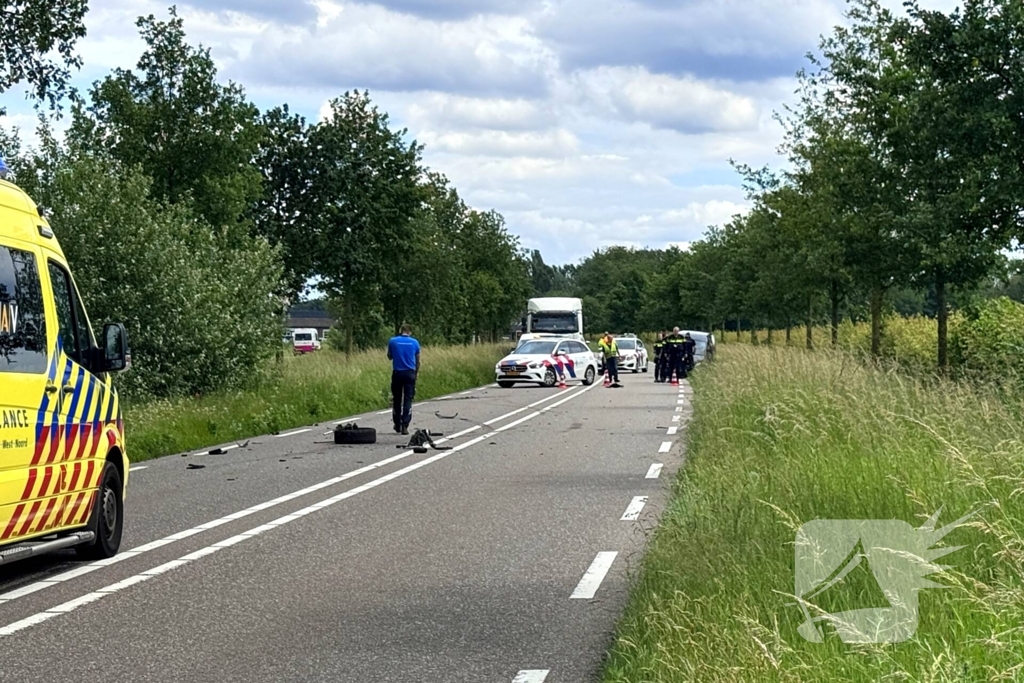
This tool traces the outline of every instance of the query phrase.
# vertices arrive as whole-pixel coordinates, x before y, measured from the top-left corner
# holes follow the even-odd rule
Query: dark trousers
[[[681,380],[687,378],[687,366],[685,356],[681,355],[674,359],[674,366],[677,379]]]
[[[660,374],[660,382],[670,382],[672,369],[671,360],[671,356],[664,352],[662,356],[659,360]]]
[[[412,406],[415,394],[416,376],[415,371],[394,371],[392,377],[391,388],[393,400],[393,421],[396,428],[406,427],[410,425],[412,417]]]
[[[661,382],[662,364],[660,356],[654,359],[654,378],[655,382]]]
[[[616,383],[619,381],[618,372],[618,357],[605,358],[605,363],[608,376],[611,382]]]

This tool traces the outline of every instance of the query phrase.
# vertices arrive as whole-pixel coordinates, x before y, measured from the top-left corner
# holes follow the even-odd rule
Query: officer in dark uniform
[[[696,343],[688,332],[684,336],[683,351],[685,364],[687,373],[692,372],[695,366],[694,357],[696,349]]]
[[[671,355],[672,349],[670,345],[670,333],[666,332],[662,336],[662,350],[660,360],[660,380],[663,384],[671,380]]]
[[[658,383],[662,382],[662,362],[661,358],[664,347],[664,333],[659,333],[657,341],[653,344],[655,373],[655,382]]]
[[[671,335],[666,340],[666,345],[663,354],[668,351],[668,369],[665,375],[666,381],[671,381],[673,372],[678,380],[686,379],[685,360],[683,345],[685,340],[680,333],[679,327],[675,327]]]

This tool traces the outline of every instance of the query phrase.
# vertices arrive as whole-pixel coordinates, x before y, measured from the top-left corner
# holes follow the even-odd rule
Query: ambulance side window
[[[48,362],[46,338],[46,323],[39,272],[34,254],[0,245],[0,373],[15,373],[38,374],[45,373]]]
[[[64,352],[73,360],[81,365],[82,359],[74,314],[73,291],[69,274],[59,265],[51,261],[49,265],[49,271],[57,313],[60,338]]]

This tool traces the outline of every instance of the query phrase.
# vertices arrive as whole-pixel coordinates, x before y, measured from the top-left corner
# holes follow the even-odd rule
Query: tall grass
[[[674,485],[674,498],[646,556],[605,671],[606,682],[681,681],[914,681],[943,682],[1024,680],[1024,428],[1021,405],[1007,403],[985,389],[936,380],[925,383],[859,363],[846,354],[739,345],[720,349],[719,359],[694,374],[695,409],[686,464]],[[812,519],[900,519],[917,526],[942,506],[941,525],[983,506],[982,514],[948,537],[944,544],[967,546],[942,560],[952,568],[936,577],[951,588],[921,592],[919,630],[912,640],[896,645],[852,646],[831,637],[819,645],[804,641],[796,630],[804,618],[794,599],[794,543],[797,527]],[[858,595],[845,595],[830,610],[856,609]]]
[[[324,350],[315,354],[293,358],[289,356],[250,389],[212,394],[200,398],[157,401],[128,407],[125,415],[130,459],[138,461],[254,436],[384,408],[390,405],[390,363],[381,351],[357,353],[348,361],[342,353]],[[509,349],[498,345],[424,348],[422,369],[417,385],[417,399],[430,398],[488,383],[494,380],[494,364]]]

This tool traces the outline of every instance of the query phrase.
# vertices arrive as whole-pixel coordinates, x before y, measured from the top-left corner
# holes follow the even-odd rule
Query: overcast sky
[[[264,109],[284,102],[311,119],[317,118],[327,100],[349,89],[370,89],[372,98],[425,147],[425,163],[449,177],[472,207],[500,210],[524,247],[539,249],[549,263],[569,263],[610,244],[659,247],[697,240],[708,225],[722,223],[745,207],[729,157],[755,166],[773,161],[781,131],[771,116],[792,98],[796,73],[821,36],[843,20],[843,0],[384,0],[355,3],[324,0],[193,0],[177,3],[190,40],[210,47],[223,76],[241,83],[252,100]],[[78,45],[85,63],[77,82],[84,87],[116,67],[133,67],[143,47],[133,20],[142,13],[166,17],[169,3],[146,0],[90,0],[87,38]],[[9,124],[32,125],[31,107],[8,96]],[[954,0],[926,0],[927,7],[949,9]]]

